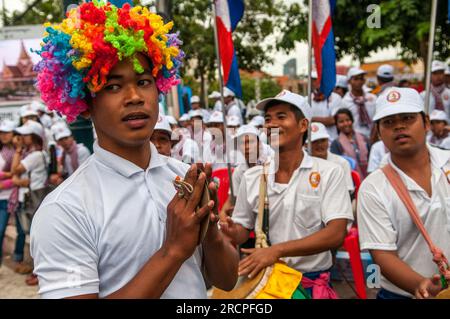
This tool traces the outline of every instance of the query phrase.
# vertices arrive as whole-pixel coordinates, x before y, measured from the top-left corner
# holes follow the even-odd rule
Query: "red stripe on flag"
[[[221,58],[223,69],[224,81],[224,85],[226,85],[228,81],[232,63],[234,51],[234,49],[231,32],[228,32],[224,24],[220,18],[216,16],[217,27],[219,42],[219,51]]]

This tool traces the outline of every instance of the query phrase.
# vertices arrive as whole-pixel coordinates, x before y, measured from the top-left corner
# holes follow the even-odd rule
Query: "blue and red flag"
[[[317,79],[320,83],[320,90],[327,98],[331,93],[335,87],[336,79],[336,58],[334,44],[334,36],[332,26],[332,16],[335,6],[336,0],[313,0],[312,3],[312,23],[312,37],[317,73]]]
[[[232,39],[232,32],[236,29],[238,22],[242,19],[244,11],[244,0],[215,0],[216,6],[216,21],[219,44],[219,53],[221,58],[223,70],[224,85],[234,92],[237,97],[242,98],[242,90],[237,58]]]

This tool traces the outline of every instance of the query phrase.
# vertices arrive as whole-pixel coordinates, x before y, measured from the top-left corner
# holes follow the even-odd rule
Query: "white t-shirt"
[[[328,152],[327,160],[339,165],[343,170],[344,172],[344,176],[345,182],[349,191],[354,191],[354,186],[352,177],[351,172],[351,168],[349,162],[340,156],[332,153]]]
[[[436,265],[432,260],[432,256],[426,243],[410,216],[406,208],[389,182],[382,171],[378,169],[368,176],[363,182],[360,188],[358,198],[358,223],[361,249],[397,251],[398,256],[418,273],[428,278],[439,272]],[[389,153],[388,161],[399,174],[406,186],[426,228],[434,243],[441,248],[446,256],[450,256],[450,183],[444,172],[450,172],[450,151],[442,150],[429,146],[432,170],[432,188],[433,192],[431,197],[414,181],[393,164]],[[381,287],[395,293],[410,297],[410,294],[397,287],[382,276],[381,281]]]
[[[367,170],[369,174],[379,168],[381,163],[383,159],[388,152],[385,147],[384,143],[380,140],[373,144],[370,150],[369,158],[368,163],[368,168]]]
[[[335,163],[310,156],[304,151],[304,157],[300,166],[294,172],[288,184],[281,184],[275,183],[275,168],[274,161],[270,162],[268,178],[269,215],[269,223],[270,227],[269,236],[271,243],[275,244],[303,238],[322,230],[329,221],[336,219],[342,219],[353,220],[350,196],[344,181],[344,171]],[[262,166],[257,166],[247,170],[244,174],[241,182],[235,207],[232,218],[234,222],[239,224],[248,229],[254,229],[256,224],[258,211],[260,178],[262,171]],[[328,270],[332,265],[332,256],[330,250],[310,256],[292,257],[282,258],[290,266],[304,273]],[[319,180],[317,187],[313,187],[314,184],[309,181],[315,177],[315,181]]]
[[[368,138],[370,138],[370,134],[372,126],[364,126],[360,124],[360,120],[359,116],[358,107],[354,102],[350,92],[347,92],[343,98],[341,104],[338,108],[347,108],[351,111],[354,118],[354,129],[358,132],[364,135]],[[373,118],[375,114],[375,109],[376,95],[369,93],[365,93],[366,103],[365,101],[365,106],[370,119],[374,119]]]
[[[447,117],[450,121],[450,88],[445,88],[442,94],[441,95],[444,107],[444,110],[447,115]],[[435,100],[434,96],[430,92],[429,114],[431,114],[435,108]],[[426,91],[422,91],[420,94],[423,100],[425,100],[426,96]]]
[[[26,171],[21,175],[21,178],[26,179],[30,179],[30,189],[35,190],[40,189],[44,187],[48,177],[48,167],[49,159],[47,153],[42,151],[34,151],[27,155],[21,162]],[[28,192],[28,187],[21,187],[19,191],[19,201],[23,202],[24,198],[24,194]]]
[[[89,149],[82,144],[77,144],[78,165],[80,166],[85,160],[87,160],[90,155]],[[64,171],[71,175],[74,171],[71,163],[71,159],[70,155],[66,153],[65,155],[64,166]]]
[[[336,112],[339,108],[343,99],[337,94],[332,92],[328,99],[318,102],[314,101],[314,94],[312,94],[312,98],[311,102],[312,106],[312,117],[330,117],[334,116]],[[330,141],[334,140],[338,137],[337,130],[335,125],[331,126],[326,126],[327,131],[330,136]]]
[[[189,166],[174,159],[158,154],[155,146],[151,143],[151,160],[148,168],[144,170],[132,163],[100,147],[94,143],[94,154],[54,191],[48,195],[34,217],[31,232],[31,254],[34,259],[34,273],[38,275],[41,296],[45,298],[62,298],[79,295],[98,293],[101,298],[109,295],[126,285],[161,247],[164,241],[166,229],[167,206],[176,192],[172,183],[176,176],[185,176]],[[206,298],[206,290],[201,271],[201,245],[191,257],[185,261],[161,298]]]
[[[227,116],[233,116],[231,115],[237,116],[240,120],[240,125],[244,124],[243,123],[243,120],[241,111],[239,107],[236,103],[237,102],[232,102],[232,104],[227,106]]]

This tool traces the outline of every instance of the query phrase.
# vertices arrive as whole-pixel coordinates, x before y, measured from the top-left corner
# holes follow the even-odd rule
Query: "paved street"
[[[13,264],[11,260],[6,257],[6,258],[2,267],[0,267],[0,299],[23,299],[38,298],[38,290],[37,286],[30,287],[25,284],[25,280],[28,275],[22,275],[15,273],[12,269]]]

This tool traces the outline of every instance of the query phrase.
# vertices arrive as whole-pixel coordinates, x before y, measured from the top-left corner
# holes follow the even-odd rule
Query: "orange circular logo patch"
[[[444,100],[448,100],[449,99],[449,95],[445,94],[443,97]]]
[[[320,129],[319,128],[317,125],[312,125],[311,127],[311,131],[315,133],[316,132]]]
[[[312,172],[309,177],[309,181],[310,183],[313,188],[317,188],[319,186],[321,177],[319,172]]]
[[[394,91],[390,92],[387,96],[387,101],[393,103],[393,102],[397,102],[400,98],[401,97],[400,93],[396,91]]]

